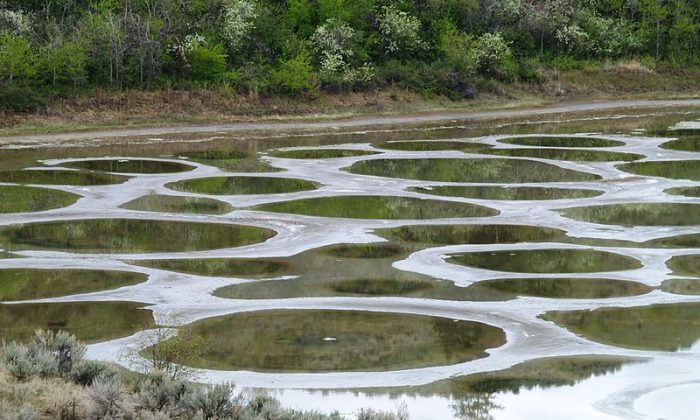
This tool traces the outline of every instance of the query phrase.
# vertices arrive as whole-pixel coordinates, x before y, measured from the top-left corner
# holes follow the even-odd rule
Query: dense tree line
[[[678,64],[698,63],[700,50],[700,0],[254,0],[0,0],[0,106],[25,109],[50,97],[75,94],[95,86],[117,89],[207,88],[221,86],[252,95],[313,95],[320,90],[335,91],[380,88],[391,85],[457,97],[473,96],[473,81],[487,79],[512,80],[534,78],[533,66],[537,63],[568,62],[639,57]]]

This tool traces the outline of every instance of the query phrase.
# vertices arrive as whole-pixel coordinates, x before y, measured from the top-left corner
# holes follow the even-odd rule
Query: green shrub
[[[500,34],[496,33],[495,34],[487,33],[478,38],[474,45],[474,58],[477,64],[477,68],[480,73],[485,75],[492,76],[502,79],[511,79],[518,69],[509,46]]]
[[[85,360],[74,366],[70,376],[74,383],[84,386],[89,386],[99,379],[105,380],[116,377],[118,374],[117,370],[110,366],[104,363],[96,361]]]
[[[183,407],[182,401],[186,399],[188,394],[194,392],[186,381],[172,379],[166,372],[158,371],[153,371],[146,375],[142,382],[138,396],[138,403],[141,408],[154,412],[167,412],[173,415],[177,413],[183,415],[187,407]]]
[[[222,45],[218,44],[211,47],[204,45],[196,46],[189,52],[187,56],[191,77],[196,80],[201,81],[221,81],[226,73],[227,67],[227,56]]]
[[[317,75],[313,68],[309,54],[304,50],[295,57],[281,62],[278,68],[273,74],[273,82],[276,86],[276,90],[281,93],[293,96],[298,96],[302,94],[314,94],[317,90]]]
[[[234,400],[233,387],[229,385],[212,385],[214,386],[201,387],[183,397],[183,402],[188,409],[191,415],[200,415],[203,419],[208,420],[218,418],[226,418],[233,417],[234,413],[240,408],[240,397]]]
[[[117,378],[99,379],[92,384],[86,391],[88,397],[92,404],[91,417],[100,419],[113,418],[123,418],[131,415],[134,405],[130,395],[121,381]]]

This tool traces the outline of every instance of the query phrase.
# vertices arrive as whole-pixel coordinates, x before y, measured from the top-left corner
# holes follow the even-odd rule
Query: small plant
[[[172,379],[184,379],[192,376],[193,370],[190,366],[199,361],[206,348],[204,340],[193,332],[192,328],[188,326],[172,327],[161,327],[144,333],[143,338],[139,344],[138,348],[143,349],[139,353],[127,354],[128,357],[145,371],[162,371]],[[177,322],[172,320],[172,324]]]
[[[118,373],[115,369],[105,363],[86,360],[74,366],[73,370],[71,373],[71,379],[77,384],[84,386],[89,386],[99,379],[110,379],[116,377]]]
[[[215,385],[213,386],[197,388],[195,391],[186,395],[183,400],[185,405],[189,410],[191,415],[200,415],[203,419],[208,420],[218,418],[228,418],[233,417],[234,413],[240,409],[241,397],[234,398],[233,391],[234,387],[230,385]]]
[[[93,405],[92,412],[92,417],[100,419],[109,418],[120,418],[132,411],[133,405],[130,396],[122,382],[117,378],[99,379],[88,388],[86,392]]]
[[[187,382],[173,379],[166,373],[161,371],[153,371],[146,375],[141,384],[140,391],[138,395],[138,403],[141,408],[153,412],[166,412],[172,415],[185,411],[181,403],[193,390]]]

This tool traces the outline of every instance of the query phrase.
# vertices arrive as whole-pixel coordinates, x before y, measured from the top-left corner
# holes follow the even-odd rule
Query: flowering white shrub
[[[575,53],[585,51],[590,47],[589,36],[578,24],[571,24],[557,30],[555,36],[557,40],[568,53]]]
[[[0,33],[4,32],[8,32],[13,35],[26,35],[32,32],[32,28],[31,21],[28,16],[21,11],[16,11],[5,9],[0,9]]]
[[[356,88],[368,84],[374,76],[374,68],[371,64],[367,63],[355,68],[349,64],[354,55],[353,44],[356,33],[349,25],[337,19],[331,18],[323,25],[319,26],[311,37],[312,46],[315,53],[319,56],[320,64],[319,74],[322,82],[327,86]]]
[[[419,19],[405,12],[398,10],[392,6],[382,8],[382,12],[379,18],[379,31],[382,43],[387,54],[409,53],[423,48],[424,44],[420,37],[421,24]]]
[[[197,48],[208,45],[205,37],[196,33],[186,36],[182,42],[175,44],[171,47],[172,51],[182,59],[186,61],[187,54],[191,52]]]
[[[256,2],[249,0],[232,0],[224,7],[223,18],[222,33],[228,44],[229,48],[235,50],[239,48],[245,38],[255,27],[255,20],[259,14]]]
[[[512,59],[512,53],[507,43],[499,33],[494,34],[490,33],[486,33],[479,37],[474,48],[475,60],[478,64],[479,71],[486,74],[498,73],[506,63]]]
[[[327,59],[331,62],[341,61],[345,62],[354,55],[351,45],[355,36],[355,32],[353,28],[338,19],[333,18],[317,28],[311,38],[312,45],[315,53],[321,56],[322,63]]]
[[[375,76],[375,72],[374,67],[371,63],[365,63],[361,66],[356,68],[350,68],[346,69],[342,76],[342,80],[346,86],[353,87],[365,86],[369,84]]]

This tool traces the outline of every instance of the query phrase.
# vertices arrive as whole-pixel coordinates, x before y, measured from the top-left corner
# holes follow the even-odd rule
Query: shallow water
[[[149,278],[145,275],[140,273],[98,270],[54,269],[33,269],[21,268],[19,269],[0,269],[0,301],[21,301],[87,293],[118,288],[145,282]]]
[[[317,188],[319,184],[300,179],[279,178],[267,177],[215,177],[213,178],[205,178],[181,181],[176,183],[172,183],[165,185],[170,189],[178,191],[217,195],[271,194],[287,193],[312,190]]]
[[[463,362],[487,356],[484,350],[504,344],[504,333],[497,328],[480,323],[433,317],[368,312],[306,310],[302,311],[263,311],[202,320],[193,324],[193,333],[206,341],[206,349],[199,367],[218,369],[237,369],[284,372],[289,371],[317,372],[328,371],[366,371],[392,369],[402,369]]]
[[[642,267],[640,262],[632,258],[614,253],[585,249],[539,249],[537,250],[522,250],[487,252],[476,252],[460,254],[452,254],[447,256],[447,262],[490,270],[509,272],[528,273],[583,273],[630,270]]]
[[[485,150],[479,153],[491,155],[519,157],[528,157],[552,160],[579,161],[587,161],[591,162],[602,161],[632,161],[641,159],[645,156],[638,154],[592,150],[572,149],[538,148],[521,148],[513,149],[503,148]]]
[[[700,180],[700,160],[681,160],[677,161],[654,161],[636,162],[625,164],[618,166],[621,170],[635,174],[675,179]]]
[[[79,195],[58,190],[20,186],[4,186],[0,185],[0,213],[16,213],[45,211],[68,206],[76,202],[80,197]]]
[[[622,146],[625,144],[623,141],[592,137],[574,136],[565,137],[557,136],[549,136],[545,137],[537,136],[530,136],[526,137],[519,137],[503,138],[498,141],[502,143],[526,146],[549,147],[582,147],[580,148],[613,147]]]
[[[149,174],[168,173],[183,172],[193,170],[193,166],[187,165],[182,163],[167,161],[148,160],[136,159],[105,159],[101,160],[83,160],[68,162],[62,166],[95,171],[101,171],[115,173],[138,174]]]
[[[143,329],[151,328],[155,325],[151,311],[143,308],[147,305],[131,302],[76,302],[72,303],[35,303],[6,305],[0,303],[0,336],[7,342],[15,340],[26,340],[31,337],[38,328],[67,331],[87,343],[91,343],[125,337]]]
[[[384,159],[369,160],[353,164],[347,170],[352,173],[367,175],[436,181],[453,182],[496,183],[531,183],[554,182],[590,181],[598,179],[597,175],[566,169],[537,161],[525,160],[491,158],[487,159],[398,159],[394,160]]]
[[[527,120],[482,121],[308,132],[183,133],[156,138],[146,135],[121,139],[65,141],[55,145],[0,145],[2,190],[14,190],[11,212],[0,216],[0,302],[0,339],[23,338],[39,327],[68,329],[91,343],[87,356],[133,367],[123,356],[126,347],[142,344],[153,323],[191,325],[210,346],[196,373],[201,382],[235,382],[239,388],[274,390],[286,406],[351,413],[364,406],[393,410],[403,400],[414,419],[455,418],[636,418],[687,413],[671,405],[693,405],[692,386],[700,375],[698,317],[700,224],[695,214],[699,176],[695,132],[700,111],[656,109],[551,116]],[[48,185],[58,198],[39,200],[17,184]]]
[[[365,156],[377,154],[377,152],[358,150],[330,149],[301,149],[299,150],[279,150],[270,152],[269,155],[274,157],[290,159],[331,159],[352,157]]]
[[[116,184],[122,183],[128,180],[126,176],[94,172],[52,169],[32,170],[27,169],[7,172],[0,172],[0,182],[23,184],[52,185],[67,185],[90,186]]]
[[[676,351],[691,348],[700,338],[700,303],[684,303],[682,304],[664,304],[640,307],[620,308],[612,307],[596,309],[592,311],[559,311],[546,313],[544,317],[592,340],[623,347],[665,351]]]
[[[43,249],[87,253],[137,253],[160,252],[183,252],[222,248],[231,248],[265,241],[275,235],[274,231],[250,226],[223,224],[214,224],[132,219],[91,219],[50,222],[42,222],[8,226],[0,230],[0,243],[4,244],[8,250]]]
[[[415,187],[408,190],[431,195],[471,198],[486,200],[517,200],[521,201],[532,200],[551,200],[572,199],[596,197],[603,194],[602,191],[579,189],[555,188],[531,187],[480,186],[431,186],[427,187]]]
[[[211,214],[224,214],[233,211],[233,207],[227,203],[208,198],[198,197],[186,197],[152,194],[135,199],[119,207],[126,209],[151,212],[174,213]]]
[[[338,196],[334,197],[310,198],[301,200],[280,202],[255,206],[251,209],[271,212],[299,214],[313,216],[370,219],[429,219],[475,217],[486,217],[498,215],[498,211],[487,207],[472,204],[447,201],[420,199],[412,197],[356,196]]]

